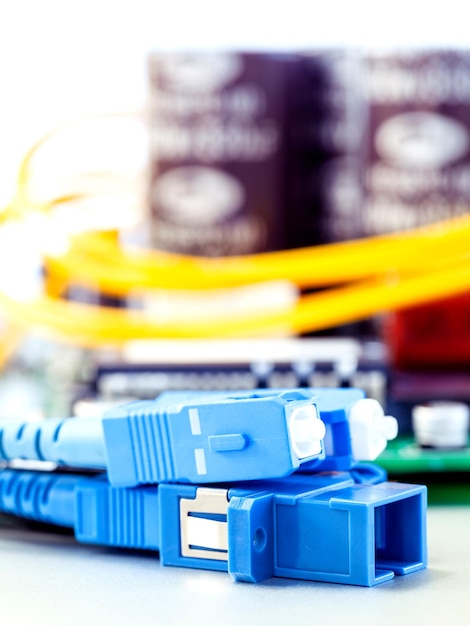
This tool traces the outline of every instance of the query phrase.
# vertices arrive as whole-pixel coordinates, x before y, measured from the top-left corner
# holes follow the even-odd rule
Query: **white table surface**
[[[238,625],[264,624],[288,626],[295,624],[362,625],[432,624],[470,625],[470,507],[457,507],[430,507],[428,514],[429,569],[373,588],[366,588],[280,579],[274,579],[262,584],[234,583],[226,573],[162,567],[156,555],[97,548],[77,544],[72,537],[11,526],[0,526],[0,626],[85,626],[94,624],[131,625]]]

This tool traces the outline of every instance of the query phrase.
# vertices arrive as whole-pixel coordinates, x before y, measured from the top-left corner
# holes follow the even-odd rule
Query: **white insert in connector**
[[[320,454],[322,450],[322,441],[325,435],[325,426],[323,422],[319,417],[316,408],[312,405],[300,407],[293,409],[289,418],[289,430],[293,452],[301,460],[305,458]]]

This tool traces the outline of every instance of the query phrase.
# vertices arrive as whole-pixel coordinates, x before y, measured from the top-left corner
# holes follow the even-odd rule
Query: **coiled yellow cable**
[[[349,242],[324,245],[315,247],[245,256],[213,259],[192,257],[148,250],[124,251],[115,240],[99,233],[87,234],[73,238],[68,253],[58,258],[47,256],[48,265],[59,275],[89,285],[99,285],[103,291],[120,295],[139,289],[217,289],[274,280],[289,280],[302,288],[326,286],[397,271],[431,271],[434,267],[465,259],[469,252],[470,230],[470,215],[403,233]]]
[[[51,334],[77,344],[91,347],[107,344],[120,344],[132,338],[257,336],[291,332],[298,333],[323,329],[383,312],[427,302],[467,291],[470,285],[470,214],[447,221],[401,233],[342,243],[238,257],[210,259],[178,255],[155,250],[123,249],[115,239],[106,233],[92,232],[70,236],[68,250],[60,256],[44,251],[44,263],[56,285],[82,284],[112,295],[125,296],[130,293],[145,293],[156,289],[213,290],[282,279],[290,281],[300,287],[330,287],[318,293],[302,296],[295,305],[278,311],[227,316],[222,319],[214,317],[209,310],[205,319],[192,319],[190,310],[185,321],[173,322],[138,311],[80,304],[60,299],[60,286],[55,291],[56,297],[46,296],[27,303],[19,302],[0,291],[0,309],[17,324]],[[35,145],[26,156],[20,168],[17,195],[9,208],[0,215],[1,220],[22,219],[35,211],[53,220],[54,208],[88,197],[89,191],[39,202],[32,197],[30,183],[34,160],[43,145],[53,137],[52,133]]]

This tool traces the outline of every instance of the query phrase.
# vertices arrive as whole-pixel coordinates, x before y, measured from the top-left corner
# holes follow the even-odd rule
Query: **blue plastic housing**
[[[134,402],[109,411],[102,419],[70,419],[27,423],[0,421],[0,459],[8,460],[17,459],[46,460],[73,467],[107,470],[111,483],[117,486],[132,486],[165,482],[181,482],[198,483],[264,479],[287,476],[299,468],[302,463],[323,458],[323,444],[324,426],[319,417],[313,396],[297,390],[265,393],[261,396],[254,393],[221,397],[209,396],[173,397],[169,394],[152,401]]]
[[[368,586],[373,586],[391,579],[396,575],[405,575],[425,568],[427,563],[426,534],[426,487],[387,482],[375,485],[356,485],[351,478],[340,475],[325,475],[297,476],[281,481],[234,487],[228,490],[226,519],[228,540],[225,561],[213,558],[214,548],[199,549],[194,556],[182,554],[181,524],[187,523],[181,515],[181,502],[193,499],[197,502],[199,491],[195,486],[185,486],[183,494],[176,485],[161,485],[159,495],[166,514],[162,519],[161,559],[163,564],[228,571],[235,580],[259,582],[273,576]],[[208,524],[213,521],[212,512],[208,510],[206,518]],[[197,515],[202,516],[197,506]]]
[[[71,419],[34,422],[0,421],[0,460],[24,459],[53,461],[61,465],[83,468],[107,469],[110,481],[116,486],[133,486],[166,482],[208,483],[276,478],[286,476],[297,470],[308,472],[352,469],[357,463],[352,452],[348,416],[351,406],[364,397],[364,391],[357,389],[310,388],[293,390],[262,390],[235,392],[165,392],[155,400],[131,403],[112,410],[102,419]],[[326,429],[325,439],[313,450],[300,451],[293,436],[290,421],[293,413],[305,407],[316,408],[315,416],[320,418]]]
[[[325,449],[325,459],[307,463],[302,467],[302,471],[348,471],[356,465],[357,461],[353,456],[348,418],[349,412],[353,404],[366,397],[364,391],[356,388],[329,389],[325,388],[309,388],[310,392],[315,399],[322,420],[326,426]]]
[[[78,484],[76,489],[74,530],[76,539],[83,543],[135,549],[158,550],[160,546],[160,510],[158,486],[149,486],[132,489],[113,487],[104,479],[84,479]]]
[[[405,575],[426,567],[426,487],[391,483],[359,486],[348,473],[298,475],[281,480],[244,483],[227,488],[171,484],[133,488],[111,487],[104,476],[87,477],[4,470],[0,475],[0,511],[74,528],[76,538],[81,542],[118,547],[159,550],[162,564],[226,571],[236,580],[258,582],[274,576],[368,586],[388,581],[396,574]]]
[[[320,416],[326,427],[326,433],[324,441],[324,456],[304,463],[298,469],[303,472],[322,471],[348,471],[355,466],[358,462],[353,455],[348,417],[351,408],[356,402],[366,397],[363,390],[356,388],[301,388],[296,391],[307,398],[314,400]],[[162,393],[156,400],[163,405],[181,402],[186,402],[204,397],[231,397],[234,392],[226,391],[172,391]],[[272,389],[257,389],[251,391],[237,392],[238,397],[249,396],[255,394],[260,397],[272,395]]]
[[[313,453],[306,450],[305,457],[296,447],[291,424],[296,415],[303,415],[302,411],[310,411],[308,418],[321,424],[315,405],[315,398],[296,391],[274,392],[261,396],[256,394],[242,395],[232,394],[228,397],[202,396],[186,398],[172,398],[170,393],[153,401],[135,402],[108,412],[103,421],[109,479],[113,485],[124,486],[168,482],[203,483],[262,479],[287,476],[299,468],[301,464],[324,456],[321,441]]]
[[[79,484],[85,479],[78,475],[65,475],[50,473],[8,470],[0,470],[0,511],[35,521],[73,528],[75,521],[75,510],[76,490]]]
[[[424,487],[392,483],[383,483],[378,485],[352,485],[333,491],[281,494],[232,495],[228,515],[229,536],[228,569],[233,579],[256,582],[272,576],[367,586],[372,586],[388,581],[396,575],[405,575],[425,568],[427,563],[425,515],[426,503],[426,491]]]
[[[103,433],[102,422],[101,418],[89,418],[85,419],[67,418],[65,419],[49,419],[41,421],[27,422],[22,422],[18,420],[0,420],[0,460],[20,460],[48,461],[72,467],[95,469],[106,469],[105,443]]]

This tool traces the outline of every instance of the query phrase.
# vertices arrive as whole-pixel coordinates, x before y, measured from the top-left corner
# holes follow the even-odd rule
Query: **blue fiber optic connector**
[[[107,470],[110,483],[119,486],[132,486],[165,482],[183,482],[196,483],[252,480],[287,476],[299,468],[301,464],[324,457],[322,440],[325,434],[325,427],[319,416],[314,395],[297,390],[255,394],[232,394],[228,397],[203,396],[187,398],[166,396],[152,401],[134,402],[107,412],[103,418],[52,420],[24,423],[14,421],[0,422],[0,460],[20,459],[45,460],[68,466]]]
[[[244,483],[222,487],[170,484],[132,488],[112,487],[103,475],[94,478],[4,470],[0,475],[0,511],[73,528],[77,539],[85,543],[160,551],[161,564],[187,567],[228,571],[234,580],[258,582],[274,576],[366,586],[371,586],[391,580],[395,574],[405,575],[426,568],[426,487],[386,482],[375,485],[359,485],[346,473],[305,475],[299,474],[285,479]]]
[[[375,400],[366,398],[363,390],[356,388],[303,388],[298,391],[315,402],[326,431],[323,442],[325,453],[324,457],[313,459],[302,464],[299,470],[308,472],[317,471],[350,471],[359,461],[374,461],[385,448],[388,440],[392,439],[397,435],[398,427],[396,419],[385,415],[379,403]],[[169,391],[161,394],[157,400],[163,404],[171,404],[199,399],[206,397],[214,398],[231,397],[232,391]],[[260,397],[272,395],[272,389],[257,389],[252,391],[237,392],[238,397],[248,397],[254,393]]]

